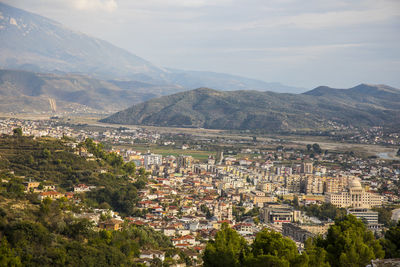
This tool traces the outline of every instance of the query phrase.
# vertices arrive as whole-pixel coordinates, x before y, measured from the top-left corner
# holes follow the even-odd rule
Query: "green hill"
[[[313,128],[311,129],[328,128],[335,124],[344,125],[363,126],[382,125],[390,123],[400,123],[400,91],[390,87],[360,85],[356,87],[338,92],[333,89],[318,88],[303,94],[285,94],[269,92],[247,91],[232,91],[224,92],[203,88],[154,99],[133,106],[102,120],[107,123],[145,125],[183,127],[198,127],[214,129],[258,129],[274,131]]]
[[[15,136],[0,135],[0,266],[136,266],[135,261],[140,255],[140,249],[173,249],[169,238],[147,226],[124,225],[121,231],[111,231],[94,228],[97,224],[81,215],[93,213],[93,208],[111,209],[123,216],[133,216],[138,213],[137,202],[141,200],[137,192],[147,184],[147,175],[144,170],[136,172],[133,163],[124,163],[121,157],[114,153],[109,153],[103,150],[101,144],[97,145],[89,139],[79,145],[100,156],[95,160],[88,160],[74,153],[75,149],[70,146],[72,141],[68,139],[36,138],[29,136]],[[26,183],[30,180],[41,183],[38,189],[47,185],[55,186],[57,191],[64,194],[72,191],[74,185],[83,183],[97,187],[88,192],[76,194],[72,200],[64,197],[57,200],[46,199],[40,201],[37,193],[32,190],[24,192]],[[101,220],[107,220],[107,214],[99,215]],[[132,182],[131,176],[137,181]],[[99,170],[107,171],[102,174]]]

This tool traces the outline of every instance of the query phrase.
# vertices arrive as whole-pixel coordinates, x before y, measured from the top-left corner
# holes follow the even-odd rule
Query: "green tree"
[[[134,175],[136,171],[136,166],[134,162],[129,162],[125,164],[124,167],[125,172],[130,175]]]
[[[384,207],[375,207],[377,208],[373,208],[373,210],[378,212],[378,222],[383,224],[387,227],[388,227],[394,224],[392,221],[392,212],[390,208]]]
[[[343,218],[336,221],[334,225],[329,228],[326,239],[321,239],[317,240],[317,246],[323,248],[328,252],[327,257],[331,266],[365,266],[373,259],[384,257],[384,252],[378,240],[375,239],[373,233],[367,229],[363,222],[352,215],[348,215]]]
[[[204,254],[203,259],[205,267],[221,267],[230,266],[234,267],[238,266],[242,266],[243,260],[248,252],[248,247],[247,243],[244,238],[239,235],[235,230],[231,229],[228,225],[224,223],[221,227],[221,230],[216,233],[215,240],[207,242]]]
[[[321,154],[322,151],[319,145],[320,144],[314,143],[312,146],[314,152],[318,154]]]
[[[205,214],[207,219],[209,219],[213,217],[214,216],[206,205],[202,204],[200,207],[200,210]]]
[[[381,242],[385,251],[385,257],[388,258],[400,258],[400,221],[399,221],[396,226],[393,227],[388,230],[385,234],[385,238]]]
[[[308,266],[311,267],[329,267],[330,265],[327,261],[327,253],[324,248],[318,247],[314,244],[317,243],[311,238],[310,238],[306,240],[305,245],[305,253],[307,254],[308,258]],[[320,237],[317,237],[316,240],[320,239]]]
[[[157,258],[153,258],[150,262],[150,266],[153,267],[162,267],[162,263],[161,259]]]
[[[2,187],[5,187],[7,193],[4,192],[3,194],[4,194],[8,197],[18,198],[22,198],[25,196],[24,192],[25,188],[23,185],[21,180],[17,179],[13,179],[8,182],[9,183],[4,183],[3,182]]]
[[[300,255],[294,242],[288,238],[282,236],[280,233],[266,229],[265,229],[257,233],[255,240],[251,246],[252,250],[252,254],[246,260],[247,266],[251,266],[254,264],[262,263],[265,259],[266,260],[270,261],[270,265],[263,265],[266,266],[307,266],[307,257]]]
[[[306,211],[306,214],[310,216],[314,216],[322,220],[332,219],[333,220],[341,218],[345,216],[347,212],[344,208],[339,208],[335,206],[330,203],[324,203],[321,205],[315,205],[315,204],[307,206],[303,206],[302,209]]]
[[[22,129],[20,128],[17,128],[13,129],[13,135],[17,137],[21,137],[23,134]]]
[[[306,149],[307,147],[307,151],[311,151],[312,145],[311,144],[307,144]]]
[[[46,147],[43,151],[42,156],[43,154],[43,158],[48,159],[51,157],[51,153],[49,149],[47,148]]]
[[[82,239],[88,237],[91,231],[92,226],[93,228],[93,223],[87,219],[76,219],[71,222],[66,226],[64,231],[63,233],[67,236],[71,238],[78,239]]]
[[[292,202],[293,203],[293,207],[297,209],[299,208],[299,199],[297,195],[295,195]]]
[[[290,263],[285,259],[280,259],[279,257],[270,255],[260,255],[257,257],[247,257],[245,266],[258,267],[289,267]]]
[[[21,261],[19,256],[17,256],[15,250],[10,247],[6,237],[3,237],[0,242],[0,266],[22,266]]]

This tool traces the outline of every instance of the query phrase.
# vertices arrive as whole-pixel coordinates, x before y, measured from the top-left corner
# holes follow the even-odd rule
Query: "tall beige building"
[[[302,162],[301,171],[303,173],[308,174],[312,174],[313,172],[313,163],[311,162],[304,162],[303,164]]]
[[[348,208],[346,207],[361,208],[368,208],[376,206],[382,206],[382,197],[379,195],[373,193],[367,192],[362,188],[360,181],[355,177],[349,184],[347,190],[337,193],[328,193],[325,197],[325,201],[339,207]]]
[[[177,159],[177,164],[178,168],[191,168],[193,164],[194,160],[192,156],[180,155]]]
[[[339,193],[345,190],[348,186],[349,182],[356,178],[353,176],[338,176],[336,177],[327,177],[325,183],[325,188],[324,192],[327,193]]]
[[[303,183],[304,189],[304,193],[309,194],[323,194],[324,192],[324,177],[317,176],[311,175],[309,175],[304,178]]]

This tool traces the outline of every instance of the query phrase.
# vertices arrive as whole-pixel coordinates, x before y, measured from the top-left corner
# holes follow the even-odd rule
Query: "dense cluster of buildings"
[[[326,233],[332,221],[322,222],[316,218],[310,217],[297,208],[284,202],[297,198],[301,205],[330,203],[337,207],[346,208],[348,212],[366,221],[371,230],[380,230],[382,225],[378,223],[378,213],[370,209],[394,201],[398,201],[398,188],[392,187],[391,193],[380,190],[389,182],[396,183],[399,178],[398,165],[389,170],[385,167],[379,166],[379,160],[375,159],[374,165],[352,156],[337,154],[334,159],[329,155],[322,156],[317,161],[298,154],[298,161],[289,165],[282,164],[281,160],[288,156],[283,152],[270,151],[263,160],[226,156],[217,161],[213,156],[205,162],[198,162],[188,155],[172,156],[164,156],[150,153],[142,154],[126,150],[117,152],[127,158],[128,154],[139,165],[144,166],[156,183],[149,184],[149,191],[143,192],[143,200],[139,204],[139,208],[148,212],[145,218],[133,218],[134,221],[147,224],[171,237],[177,247],[189,247],[200,246],[205,243],[188,241],[189,236],[195,240],[208,240],[225,221],[251,242],[257,232],[264,227],[269,227],[291,237],[300,244],[308,237]],[[356,163],[351,169],[329,168],[323,162],[331,163],[335,160],[346,162],[352,161]],[[251,216],[245,215],[253,210],[257,210],[259,222]],[[386,181],[377,177],[377,173],[390,174]],[[238,216],[237,209],[241,209],[244,216]],[[169,223],[164,223],[164,218],[168,218]]]
[[[324,235],[333,221],[322,221],[317,218],[307,215],[298,207],[314,204],[330,203],[338,208],[346,208],[347,212],[363,219],[371,230],[378,230],[383,226],[378,223],[378,213],[370,209],[389,203],[399,201],[400,190],[397,185],[400,178],[400,165],[388,164],[383,160],[375,157],[364,159],[348,153],[315,153],[312,157],[303,151],[291,149],[260,149],[248,148],[242,149],[240,156],[219,154],[217,159],[212,156],[202,163],[189,155],[164,155],[134,151],[134,145],[131,149],[115,149],[114,152],[122,156],[125,161],[133,161],[136,165],[144,168],[150,173],[149,182],[144,189],[139,192],[140,200],[137,207],[137,216],[121,218],[115,212],[110,220],[101,220],[101,210],[80,215],[88,218],[104,229],[120,230],[124,223],[136,225],[146,225],[171,238],[172,243],[175,247],[200,253],[204,248],[205,242],[214,236],[223,223],[227,223],[251,243],[256,233],[266,226],[294,239],[301,247],[307,238],[320,234]],[[96,132],[72,129],[66,126],[55,126],[50,122],[34,122],[28,123],[10,119],[0,121],[0,133],[10,133],[10,129],[20,126],[27,135],[60,137],[67,135],[83,141],[86,137],[93,137],[97,140],[107,137],[111,140],[132,140],[132,138],[146,138],[152,142],[160,138],[159,134],[138,130]],[[38,188],[40,184],[27,184],[27,190],[40,190],[41,199],[46,198],[73,197],[74,194],[80,194],[96,189],[90,185],[75,185],[73,192],[66,194],[57,193],[56,188]],[[156,251],[144,251],[143,257],[164,257]],[[95,157],[86,151],[76,152],[89,160]]]

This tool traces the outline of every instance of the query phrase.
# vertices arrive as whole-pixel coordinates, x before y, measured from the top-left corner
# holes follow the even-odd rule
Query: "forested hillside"
[[[339,92],[333,95],[329,93],[317,93],[322,90],[317,89],[301,95],[253,91],[232,91],[226,92],[203,88],[154,99],[133,106],[125,110],[116,113],[100,121],[109,123],[181,127],[197,127],[213,129],[257,130],[274,131],[279,131],[305,129],[332,129],[343,126],[353,126],[357,127],[368,126],[396,125],[400,123],[400,90],[384,86],[375,86],[362,85],[349,89],[335,89]]]
[[[175,253],[169,238],[145,226],[125,225],[122,231],[94,230],[92,221],[76,216],[94,208],[111,209],[127,216],[135,214],[138,197],[137,191],[147,183],[146,173],[142,170],[136,170],[134,165],[124,163],[120,156],[102,151],[101,145],[97,145],[89,139],[79,146],[99,155],[97,160],[88,160],[72,152],[77,151],[67,145],[73,142],[67,139],[59,140],[48,138],[36,139],[20,136],[17,130],[14,136],[0,136],[0,234],[1,238],[0,255],[0,266],[130,266],[135,265],[134,259],[139,256],[140,249],[161,249]],[[41,182],[41,187],[56,185],[58,191],[64,193],[71,191],[72,186],[79,183],[84,183],[96,186],[96,190],[70,198],[64,197],[56,200],[46,199],[40,202],[38,193],[25,190],[26,182],[30,180]],[[99,169],[107,171],[99,174]]]

